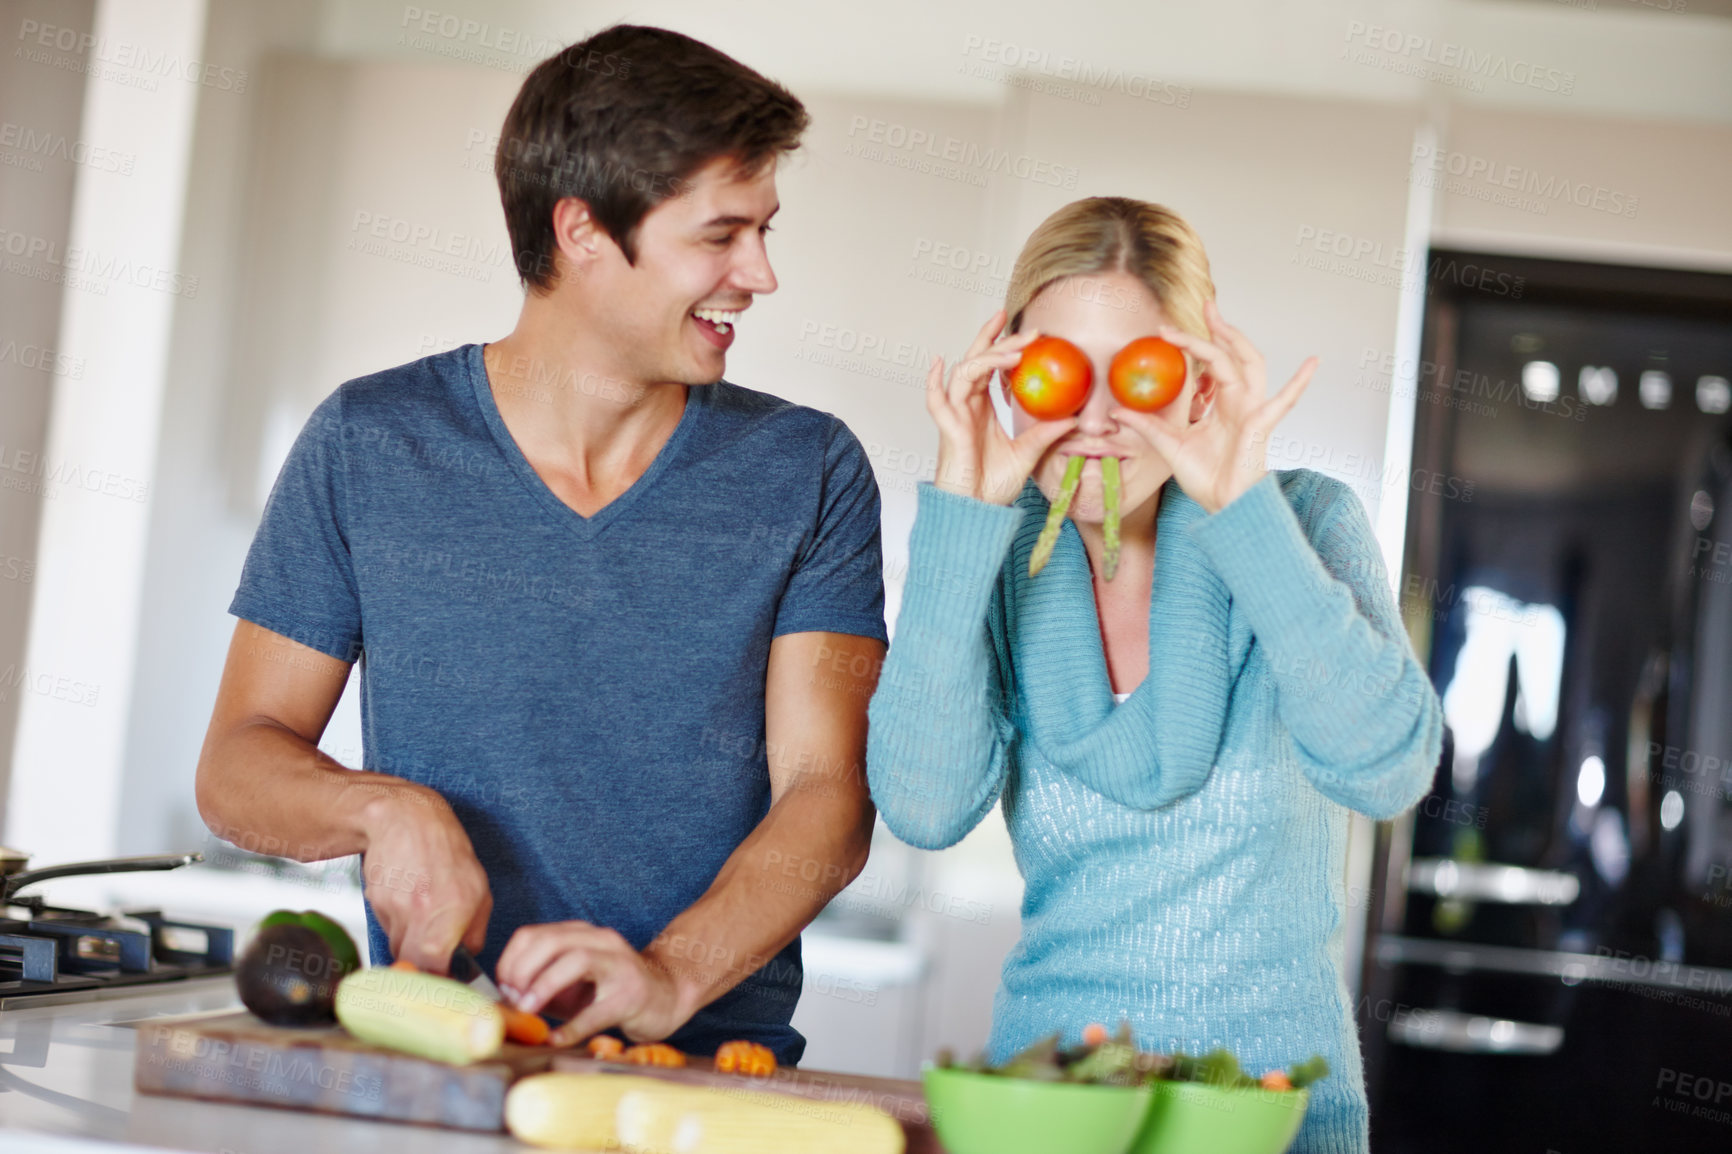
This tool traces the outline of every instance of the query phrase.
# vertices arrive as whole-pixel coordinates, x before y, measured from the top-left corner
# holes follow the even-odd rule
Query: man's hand
[[[434,973],[445,973],[452,950],[460,940],[480,951],[492,903],[486,876],[449,804],[434,790],[392,775],[347,769],[316,747],[349,677],[351,665],[245,620],[237,624],[196,776],[196,798],[200,813],[213,833],[235,843],[306,862],[362,853],[365,894],[390,939],[393,952]]]
[[[525,926],[515,933],[501,955],[495,975],[501,990],[520,1010],[547,1013],[568,1019],[551,1037],[550,1045],[572,1045],[601,1030],[616,1025],[634,1042],[656,1041],[669,1035],[687,1020],[696,1008],[681,1005],[680,992],[670,974],[651,965],[616,931],[580,921]]]
[[[393,955],[429,972],[445,974],[452,951],[460,941],[476,954],[482,950],[493,903],[488,880],[468,837],[447,801],[434,790],[398,779],[356,787],[378,792],[362,806],[367,842],[362,868],[366,897],[390,941]]]

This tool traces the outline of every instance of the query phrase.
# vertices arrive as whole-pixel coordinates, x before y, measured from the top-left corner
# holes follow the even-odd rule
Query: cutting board
[[[502,1130],[504,1093],[517,1077],[547,1069],[557,1051],[508,1043],[497,1058],[465,1067],[419,1058],[357,1041],[337,1026],[302,1029],[269,1026],[245,1011],[217,1015],[139,1022],[133,1083],[139,1092],[302,1109],[342,1115],[481,1131]]]
[[[907,1141],[906,1154],[945,1154],[931,1126],[929,1111],[920,1082],[802,1069],[779,1069],[767,1078],[715,1072],[709,1058],[693,1058],[682,1068],[642,1067],[600,1062],[581,1054],[562,1050],[552,1061],[553,1070],[606,1076],[612,1072],[646,1076],[686,1085],[773,1092],[826,1101],[841,1101],[876,1107],[896,1119],[902,1127]]]
[[[710,1059],[693,1057],[687,1067],[675,1069],[602,1063],[574,1051],[506,1044],[498,1058],[464,1067],[415,1057],[358,1041],[336,1026],[302,1029],[269,1026],[246,1011],[139,1021],[133,1081],[138,1092],[307,1110],[358,1117],[489,1132],[502,1131],[504,1096],[516,1078],[550,1069],[590,1074],[629,1073],[690,1085],[757,1090],[875,1106],[899,1121],[907,1139],[907,1154],[945,1154],[932,1129],[926,1102],[919,1082],[787,1068],[767,1078],[717,1073]]]

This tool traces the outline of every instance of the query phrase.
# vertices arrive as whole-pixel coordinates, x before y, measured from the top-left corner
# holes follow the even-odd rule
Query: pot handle
[[[16,873],[4,879],[4,888],[0,892],[0,904],[7,902],[21,889],[38,882],[62,877],[71,876],[174,869],[203,860],[202,852],[185,854],[157,855],[81,862]]]

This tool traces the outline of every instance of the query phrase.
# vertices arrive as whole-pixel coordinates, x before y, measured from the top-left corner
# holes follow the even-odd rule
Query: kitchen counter
[[[507,1137],[367,1121],[272,1108],[222,1104],[134,1093],[132,1085],[136,1030],[125,1023],[240,1008],[231,977],[171,984],[104,1000],[0,1011],[0,1149],[74,1154],[80,1151],[112,1150],[115,1142],[128,1147],[223,1154],[322,1154],[326,1152],[399,1154],[406,1149],[435,1154],[520,1154],[529,1149]]]

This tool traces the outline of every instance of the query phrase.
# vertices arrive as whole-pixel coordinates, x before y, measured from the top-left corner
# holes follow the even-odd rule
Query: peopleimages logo
[[[54,349],[29,343],[21,343],[11,338],[0,338],[0,364],[12,363],[24,368],[74,379],[83,378],[85,358],[59,352]]]
[[[413,6],[406,6],[403,10],[400,26],[399,43],[409,43],[409,37],[417,33],[477,48],[526,58],[534,62],[561,50],[563,46],[557,39],[526,31]],[[410,43],[413,48],[425,45]]]
[[[1440,150],[1428,144],[1416,144],[1411,159],[1426,169],[1426,185],[1476,199],[1491,199],[1543,215],[1548,212],[1548,204],[1560,201],[1579,207],[1631,218],[1637,216],[1639,197],[1585,181],[1573,180],[1458,151]]]
[[[472,234],[454,232],[442,227],[358,209],[354,214],[345,249],[486,283],[491,281],[493,268],[503,266],[513,259],[509,243],[496,238],[488,239]]]
[[[986,175],[997,174],[1063,188],[1076,188],[1079,175],[1078,168],[965,140],[928,129],[857,115],[851,118],[848,134],[850,141],[843,149],[843,154],[954,179],[967,178],[967,183],[979,183]]]
[[[10,121],[0,122],[0,148],[13,151],[8,155],[21,156],[37,163],[29,166],[34,171],[41,171],[40,159],[45,157],[120,175],[132,175],[136,161],[135,154],[94,145],[81,139],[73,139],[48,130],[38,130]],[[0,163],[12,163],[1,156]]]
[[[1113,92],[1134,98],[1187,109],[1194,91],[1189,86],[1172,84],[1138,72],[1096,64],[1066,55],[1056,55],[1044,48],[970,34],[965,37],[963,56],[1005,70],[996,75],[975,70],[974,75],[1016,83],[1018,74],[1024,75],[1023,86],[1076,100],[1079,94],[1066,85],[1074,85],[1082,89]],[[1098,105],[1099,98],[1095,91],[1080,94],[1084,102]],[[1029,79],[1065,82],[1053,85],[1028,84]]]
[[[137,262],[118,255],[76,245],[63,245],[56,240],[0,227],[0,267],[8,272],[57,283],[66,283],[81,290],[105,296],[110,283],[119,283],[190,298],[198,296],[199,276],[184,275],[174,270]],[[22,260],[6,260],[17,256]]]
[[[156,79],[174,77],[221,91],[246,92],[250,79],[247,71],[190,59],[144,45],[97,36],[74,28],[25,19],[20,24],[14,56],[25,59],[154,91]],[[114,68],[137,74],[134,78],[114,73]],[[50,50],[72,55],[60,57],[50,56]]]
[[[1357,20],[1348,21],[1342,58],[1481,92],[1485,81],[1498,80],[1561,95],[1573,95],[1575,74],[1497,52],[1481,51],[1450,41]],[[1374,52],[1383,53],[1383,61],[1370,54]]]
[[[1520,300],[1525,283],[1525,278],[1472,262],[1458,262],[1454,257],[1432,256],[1428,263],[1423,261],[1424,251],[1388,246],[1381,240],[1303,224],[1297,233],[1290,263],[1387,287],[1403,289],[1420,287],[1426,280],[1434,284],[1448,284]]]
[[[71,704],[92,707],[97,705],[101,687],[93,683],[77,680],[70,676],[11,664],[0,670],[0,704],[8,701],[13,691],[21,688],[38,695]]]
[[[0,441],[0,487],[53,499],[63,491],[79,490],[143,504],[148,498],[149,484],[109,470],[84,466],[64,460],[53,462],[40,452],[9,446]]]

